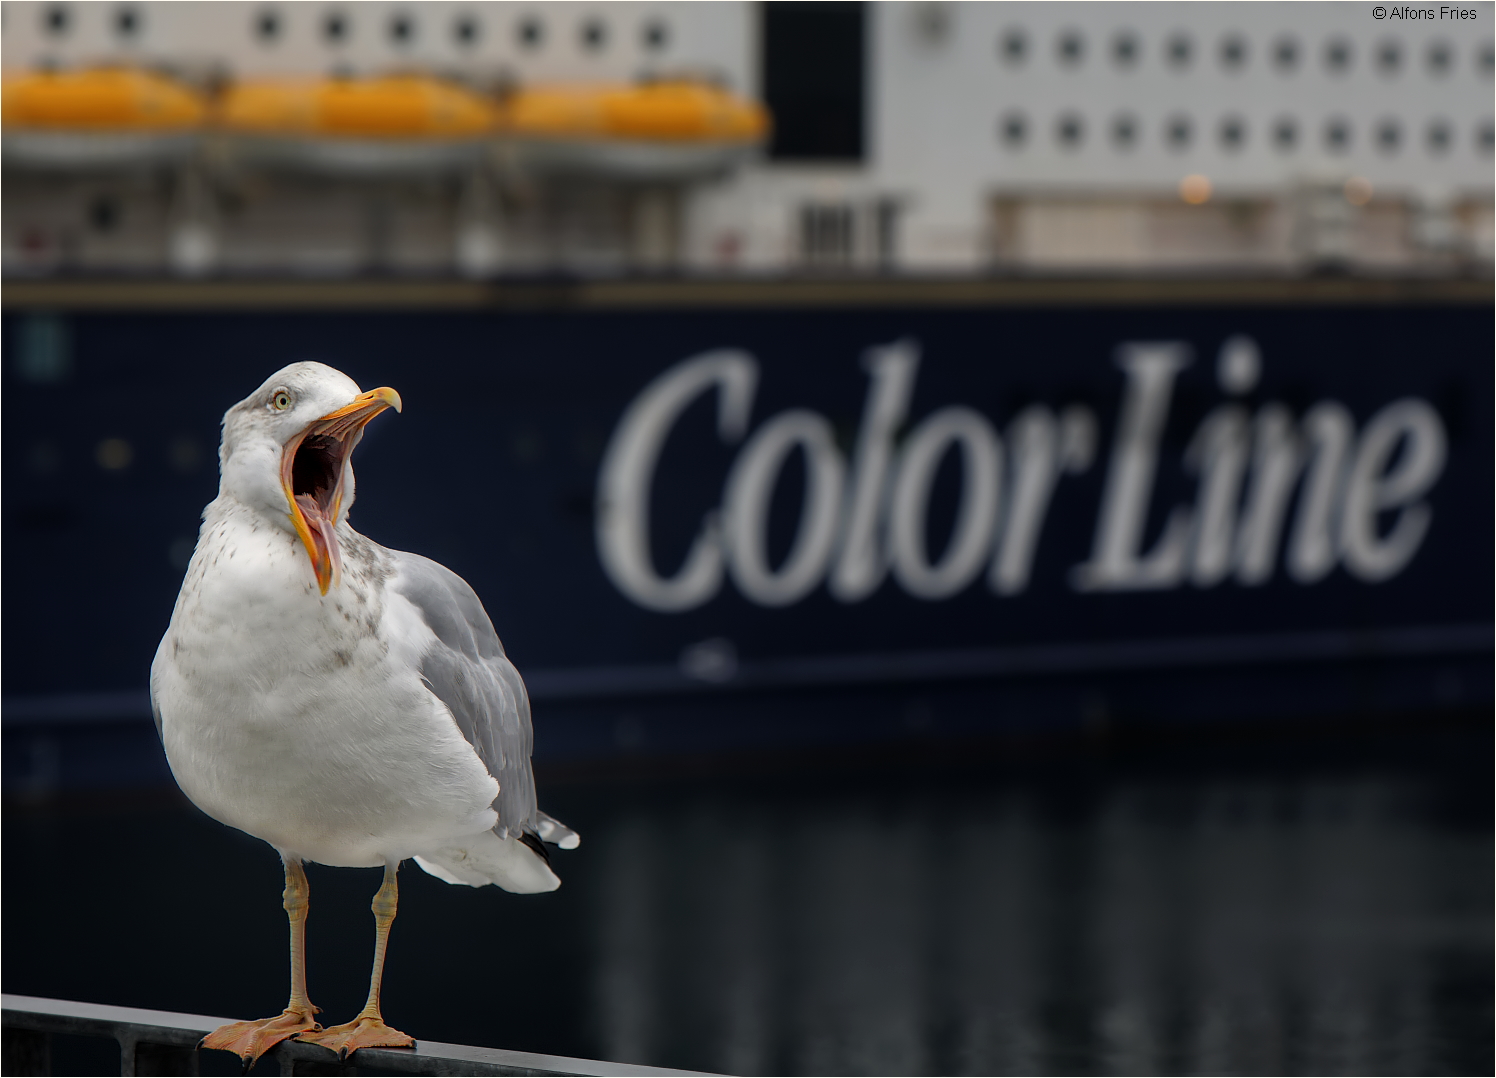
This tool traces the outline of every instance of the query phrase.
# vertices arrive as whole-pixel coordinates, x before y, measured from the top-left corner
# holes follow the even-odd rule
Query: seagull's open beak
[[[290,517],[310,557],[322,595],[340,579],[340,550],[334,530],[341,513],[346,462],[367,423],[387,408],[402,409],[401,397],[394,389],[382,387],[359,395],[349,404],[318,419],[284,446],[280,478],[288,500]]]

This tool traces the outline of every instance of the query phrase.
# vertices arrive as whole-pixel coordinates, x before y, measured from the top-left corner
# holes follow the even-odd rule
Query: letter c
[[[748,353],[735,350],[715,350],[678,363],[651,382],[625,411],[604,454],[597,487],[595,537],[602,566],[615,587],[643,608],[663,612],[680,612],[700,606],[717,594],[723,575],[723,557],[716,513],[707,514],[681,569],[669,579],[656,573],[650,549],[649,506],[653,475],[662,447],[679,416],[695,399],[714,387],[719,388],[718,435],[726,442],[737,442],[746,431],[758,378],[758,364]]]

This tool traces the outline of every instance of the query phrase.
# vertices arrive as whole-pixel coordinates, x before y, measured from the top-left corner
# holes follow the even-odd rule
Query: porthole
[[[1229,152],[1239,151],[1244,145],[1246,140],[1246,123],[1241,117],[1231,116],[1224,119],[1221,123],[1219,131],[1219,136],[1222,147]]]
[[[581,40],[584,47],[590,51],[599,51],[606,45],[607,31],[606,24],[598,20],[590,20],[583,25],[581,32]]]
[[[1016,28],[1010,28],[1001,35],[998,48],[999,54],[1003,61],[1015,66],[1021,63],[1027,58],[1028,44],[1027,36],[1023,30]]]
[[[60,5],[56,5],[47,9],[44,16],[44,25],[46,32],[52,36],[57,37],[65,35],[70,25],[70,14],[67,8]]]
[[[1128,70],[1135,66],[1139,59],[1141,50],[1138,40],[1134,34],[1128,31],[1123,31],[1115,36],[1112,43],[1112,57],[1117,66]]]
[[[1287,74],[1296,70],[1299,62],[1300,49],[1297,41],[1290,37],[1281,37],[1274,44],[1272,48],[1273,65],[1281,74]]]
[[[413,40],[415,35],[415,25],[409,16],[401,14],[392,18],[389,24],[389,35],[392,42],[399,46],[409,45]]]
[[[1027,134],[1027,123],[1025,117],[1019,113],[1010,113],[1001,119],[999,126],[999,135],[1003,143],[1011,149],[1018,149],[1025,143]]]
[[[340,43],[346,40],[349,34],[349,26],[345,17],[338,13],[330,13],[325,17],[322,25],[323,35],[326,40],[331,43]]]
[[[1182,70],[1188,67],[1192,59],[1193,46],[1190,38],[1183,34],[1175,34],[1168,41],[1165,47],[1165,57],[1170,66],[1178,70]]]
[[[1335,117],[1326,122],[1324,133],[1324,140],[1326,148],[1330,153],[1341,154],[1349,150],[1351,142],[1351,130],[1349,122],[1343,118]]]
[[[1057,55],[1061,64],[1071,67],[1078,66],[1083,59],[1085,46],[1084,40],[1080,33],[1074,30],[1063,32],[1057,43]]]
[[[1138,137],[1138,123],[1135,117],[1129,114],[1122,114],[1113,119],[1111,130],[1111,135],[1114,145],[1120,150],[1124,151],[1131,150],[1136,144]]]
[[[1239,35],[1230,35],[1222,41],[1220,49],[1220,60],[1223,67],[1228,71],[1235,72],[1243,68],[1247,59],[1247,41]]]
[[[479,39],[481,31],[479,21],[474,16],[462,16],[453,24],[453,35],[456,42],[463,47],[473,47]]]
[[[666,48],[669,42],[669,32],[668,27],[663,21],[655,20],[647,23],[644,27],[642,36],[644,47],[649,50],[657,52],[662,51]]]
[[[122,8],[116,12],[114,22],[116,33],[122,38],[132,38],[139,33],[141,22],[138,12],[131,8]]]
[[[1493,144],[1496,144],[1496,131],[1493,131],[1493,124],[1489,120],[1478,127],[1476,133],[1476,151],[1489,155],[1493,153]]]
[[[517,35],[521,46],[527,49],[536,49],[543,43],[544,33],[543,23],[539,19],[531,17],[523,20],[518,24]]]
[[[1389,118],[1381,121],[1376,128],[1376,143],[1381,152],[1389,154],[1394,153],[1399,149],[1401,142],[1401,126],[1394,120]]]
[[[1181,115],[1170,118],[1166,123],[1165,134],[1166,141],[1170,148],[1176,151],[1181,151],[1187,148],[1192,140],[1193,130],[1190,118]]]
[[[1330,73],[1337,76],[1346,74],[1351,67],[1352,59],[1352,49],[1348,40],[1341,38],[1334,38],[1325,45],[1324,58],[1325,66]]]
[[[1453,52],[1447,43],[1440,41],[1436,41],[1429,46],[1427,54],[1427,65],[1430,73],[1437,77],[1441,77],[1448,74],[1453,65]]]
[[[1274,123],[1272,136],[1274,144],[1280,152],[1287,152],[1292,150],[1296,147],[1298,140],[1298,126],[1295,120],[1290,117],[1281,117]]]
[[[1390,40],[1385,40],[1378,45],[1375,53],[1377,70],[1384,76],[1394,76],[1400,71],[1402,64],[1402,50],[1398,42]]]
[[[273,43],[280,35],[281,26],[279,16],[274,11],[263,11],[257,15],[255,27],[257,36],[263,44]]]
[[[1080,115],[1073,113],[1066,113],[1059,118],[1056,125],[1056,138],[1062,148],[1069,150],[1077,149],[1083,141],[1084,135],[1084,121]]]
[[[1452,141],[1452,133],[1448,124],[1443,121],[1434,121],[1427,127],[1426,139],[1429,152],[1435,155],[1443,155],[1449,151]]]

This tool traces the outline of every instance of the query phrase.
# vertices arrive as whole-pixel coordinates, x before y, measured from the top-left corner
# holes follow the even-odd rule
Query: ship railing
[[[119,1045],[120,1075],[199,1075],[199,1042],[206,1033],[230,1020],[216,1017],[3,994],[3,1061],[0,1072],[7,1076],[52,1074],[52,1038],[57,1035],[113,1040]],[[343,1065],[325,1048],[286,1040],[264,1056],[255,1069],[260,1074],[299,1074],[464,1076],[515,1075],[638,1076],[688,1075],[699,1073],[508,1050],[420,1040],[414,1049],[361,1049]]]

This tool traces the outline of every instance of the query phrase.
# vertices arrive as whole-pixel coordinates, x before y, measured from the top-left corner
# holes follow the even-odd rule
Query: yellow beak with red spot
[[[289,516],[312,561],[319,588],[323,595],[340,580],[341,560],[335,529],[343,508],[345,465],[366,424],[389,407],[401,412],[401,397],[393,388],[383,387],[358,395],[351,403],[318,419],[284,445],[280,478],[289,504]]]

